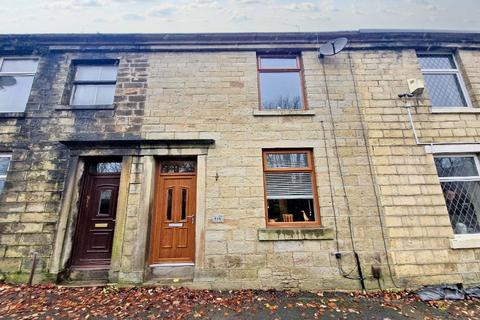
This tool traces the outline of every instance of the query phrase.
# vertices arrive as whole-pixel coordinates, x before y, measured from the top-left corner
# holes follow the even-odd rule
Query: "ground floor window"
[[[479,163],[477,155],[450,155],[448,156],[439,156],[435,157],[435,162],[451,223],[455,234],[471,234],[480,233],[480,186]]]
[[[11,155],[7,154],[0,154],[0,194],[3,192],[6,180],[7,172],[9,168],[11,157]]]
[[[312,154],[312,150],[264,150],[263,155],[266,204],[267,225],[286,225],[319,224],[318,209],[318,203],[316,192],[315,176],[314,172]]]

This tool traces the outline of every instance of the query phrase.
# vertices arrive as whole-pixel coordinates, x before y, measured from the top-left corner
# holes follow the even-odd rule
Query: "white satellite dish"
[[[342,38],[337,38],[333,40],[328,41],[322,45],[319,49],[319,58],[323,58],[325,56],[332,56],[338,53],[344,49],[348,42],[348,39],[344,37],[340,37]]]

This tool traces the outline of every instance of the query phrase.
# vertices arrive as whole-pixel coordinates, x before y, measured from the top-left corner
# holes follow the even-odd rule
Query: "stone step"
[[[103,287],[109,285],[107,281],[99,280],[92,280],[82,281],[76,280],[78,281],[69,281],[63,282],[57,286],[60,288],[63,287],[69,288],[86,287]]]
[[[160,265],[155,266],[150,266],[150,278],[155,280],[166,279],[173,279],[192,280],[194,276],[194,265],[177,265],[179,266],[171,265],[166,265],[164,266]]]
[[[85,269],[76,268],[71,270],[67,279],[67,281],[105,281],[105,283],[108,279],[108,275],[109,269],[89,269],[85,268]]]

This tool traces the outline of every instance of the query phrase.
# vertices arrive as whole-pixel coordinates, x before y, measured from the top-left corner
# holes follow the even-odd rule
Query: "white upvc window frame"
[[[469,110],[474,109],[468,91],[466,87],[465,82],[461,73],[458,66],[457,60],[454,53],[446,51],[431,52],[420,51],[416,52],[417,58],[422,55],[430,55],[447,56],[451,56],[453,61],[456,68],[454,69],[421,69],[422,75],[429,74],[442,74],[455,75],[457,78],[460,86],[461,92],[464,98],[467,105],[465,106],[432,106],[432,111],[440,112],[442,111],[447,112],[458,111],[466,109]]]
[[[38,70],[39,58],[38,56],[11,56],[13,57],[7,56],[3,56],[1,57],[0,58],[0,76],[34,76],[34,81]],[[37,67],[34,72],[2,72],[1,69],[2,65],[5,60],[36,60],[37,62]],[[0,114],[5,113],[10,113],[12,112],[15,113],[19,111],[0,111]],[[30,97],[31,91],[31,87],[30,90],[29,95]]]
[[[5,174],[0,174],[0,180],[6,181],[6,180],[11,163],[12,155],[10,154],[5,153],[1,153],[0,156],[0,158],[9,158],[9,163],[6,171]],[[0,196],[3,192],[3,190],[0,190]]]

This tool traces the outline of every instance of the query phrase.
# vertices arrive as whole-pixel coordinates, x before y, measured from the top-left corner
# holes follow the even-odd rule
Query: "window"
[[[435,163],[443,192],[451,223],[453,229],[455,234],[469,234],[480,233],[480,187],[479,164],[478,157],[474,155],[450,156],[443,156],[435,157]]]
[[[0,194],[3,192],[5,184],[7,174],[7,170],[8,171],[11,158],[11,155],[7,155],[3,154],[4,155],[0,155]]]
[[[298,225],[319,224],[318,211],[318,201],[316,195],[315,175],[313,169],[312,152],[308,150],[272,150],[263,152],[264,173],[267,219],[267,225],[273,225],[277,226],[286,225]]]
[[[22,112],[24,111],[29,98],[33,81],[37,68],[38,60],[31,58],[26,59],[12,58],[0,58],[0,112]]]
[[[79,105],[83,106],[94,105],[110,105],[114,102],[114,97],[117,73],[118,66],[117,68],[116,61],[108,64],[76,64],[71,99],[71,105]]]
[[[303,71],[300,56],[296,55],[278,56],[260,55],[258,58],[259,88],[260,102],[260,108],[265,110],[280,109],[305,109],[305,103],[303,83]]]
[[[418,57],[420,65],[424,78],[426,87],[429,93],[433,108],[434,107],[469,107],[471,106],[462,77],[458,69],[453,54],[419,54]]]

